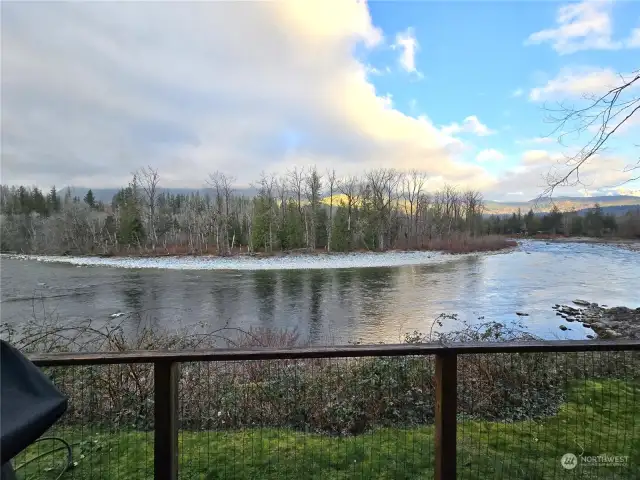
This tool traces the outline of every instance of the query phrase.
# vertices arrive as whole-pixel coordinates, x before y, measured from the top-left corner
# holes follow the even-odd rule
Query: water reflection
[[[322,329],[322,306],[323,292],[327,286],[328,276],[324,270],[313,270],[307,274],[310,286],[309,328],[309,335],[312,340],[318,337]]]
[[[255,297],[258,303],[258,320],[260,325],[270,329],[274,327],[275,298],[277,283],[277,279],[279,272],[265,270],[253,272],[254,288]]]
[[[408,331],[428,331],[434,318],[441,313],[458,313],[462,319],[475,322],[480,315],[487,320],[510,322],[517,321],[516,310],[530,313],[522,321],[530,332],[550,338],[583,338],[588,332],[579,325],[568,325],[572,330],[562,333],[558,328],[560,321],[551,308],[556,303],[567,303],[578,297],[602,304],[640,307],[640,275],[640,255],[612,247],[584,245],[548,245],[537,243],[525,246],[524,251],[509,254],[454,257],[445,263],[387,268],[224,272],[220,271],[132,270],[106,268],[82,268],[6,259],[2,259],[2,321],[17,323],[30,318],[34,311],[32,297],[36,288],[44,297],[44,309],[38,304],[34,314],[42,316],[44,310],[70,322],[90,318],[105,322],[113,312],[121,311],[155,321],[171,328],[202,321],[218,329],[226,325],[245,329],[256,326],[280,329],[298,329],[301,337],[315,343],[344,342],[357,339],[365,341],[397,341]]]
[[[144,303],[142,298],[146,286],[142,277],[139,272],[128,272],[123,277],[122,290],[124,301],[127,311],[134,313],[141,317],[144,312]]]

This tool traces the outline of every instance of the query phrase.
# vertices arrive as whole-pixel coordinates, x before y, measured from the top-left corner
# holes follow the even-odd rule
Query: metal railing
[[[152,410],[153,424],[153,474],[156,479],[177,480],[180,460],[179,441],[179,386],[181,365],[191,365],[201,362],[223,363],[228,362],[275,361],[310,361],[316,359],[350,359],[368,357],[435,357],[435,364],[432,371],[435,396],[433,415],[435,430],[433,439],[434,457],[434,475],[437,480],[460,478],[463,472],[457,471],[458,426],[460,377],[465,375],[467,366],[458,359],[469,359],[475,356],[508,354],[519,356],[534,354],[580,354],[588,352],[625,352],[637,359],[637,353],[640,349],[640,340],[620,340],[616,341],[538,341],[386,345],[315,347],[283,349],[254,349],[250,350],[224,349],[196,351],[142,351],[122,352],[32,354],[29,358],[40,367],[63,367],[153,364]]]

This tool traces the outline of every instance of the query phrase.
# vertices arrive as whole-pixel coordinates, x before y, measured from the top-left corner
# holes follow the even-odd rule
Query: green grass
[[[564,404],[557,415],[543,420],[506,423],[458,420],[458,478],[479,479],[499,478],[520,480],[569,478],[574,479],[616,478],[640,479],[640,385],[616,381],[588,381],[573,385]],[[273,429],[254,429],[230,432],[180,432],[180,477],[187,479],[347,479],[351,478],[402,479],[433,479],[433,426],[405,429],[377,429],[356,437],[336,437]],[[94,433],[62,430],[56,433],[74,444],[74,460],[79,464],[63,475],[62,479],[152,479],[153,457],[152,434],[139,432]],[[625,467],[579,466],[573,470],[564,470],[560,464],[560,457],[567,452],[588,455],[627,455],[629,459]],[[18,478],[54,479],[59,474],[64,452],[60,451],[33,462],[18,471]],[[16,466],[52,448],[44,442],[32,447],[15,462]]]

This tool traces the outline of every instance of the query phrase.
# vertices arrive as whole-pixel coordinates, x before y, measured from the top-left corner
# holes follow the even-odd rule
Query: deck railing
[[[432,376],[424,382],[432,382],[435,398],[433,406],[433,421],[436,430],[433,437],[434,473],[437,480],[465,477],[464,468],[457,460],[458,427],[461,423],[459,405],[460,389],[472,360],[478,356],[510,357],[513,365],[513,358],[535,354],[550,356],[561,354],[573,355],[573,365],[579,370],[580,361],[587,365],[584,355],[618,355],[622,352],[636,367],[640,348],[640,340],[619,340],[615,341],[537,341],[425,344],[332,346],[282,349],[253,349],[249,350],[225,349],[197,351],[141,351],[121,352],[31,354],[30,358],[36,365],[51,370],[63,370],[67,367],[91,366],[132,365],[144,364],[153,366],[152,400],[153,442],[153,476],[159,480],[174,480],[178,478],[180,458],[179,443],[180,415],[179,386],[182,365],[193,365],[203,362],[213,362],[208,365],[244,362],[280,362],[277,368],[284,368],[282,361],[310,363],[320,359],[348,359],[371,357],[435,358],[432,367]],[[538,369],[548,368],[543,361],[538,366],[534,360],[529,372],[522,370],[521,375],[525,382]],[[631,373],[634,367],[629,364],[602,371],[602,375],[615,375],[611,371]],[[600,372],[601,358],[591,359],[592,367]],[[475,379],[470,379],[469,392],[473,393]],[[502,362],[507,370],[509,362]],[[575,356],[582,355],[582,361]]]

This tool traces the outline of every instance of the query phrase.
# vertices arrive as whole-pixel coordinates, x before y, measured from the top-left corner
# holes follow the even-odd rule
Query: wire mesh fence
[[[205,474],[210,478],[329,478],[336,477],[375,478],[415,478],[411,469],[418,464],[427,467],[433,463],[433,431],[416,431],[419,426],[433,424],[433,407],[434,369],[432,356],[348,358],[230,362],[199,362],[182,364],[180,390],[180,478],[193,478]]]
[[[146,364],[76,365],[42,368],[56,386],[68,399],[68,408],[64,415],[38,440],[14,459],[13,464],[18,479],[146,479],[153,478],[153,396],[154,382],[152,365]]]
[[[275,353],[269,359],[235,360],[234,354],[172,352],[171,362],[178,364],[176,421],[178,474],[181,479],[310,478],[343,478],[428,479],[436,476],[436,392],[438,381],[435,360],[441,346],[417,355],[406,346],[381,355],[362,356],[362,352],[340,354],[319,348],[294,355]],[[458,360],[452,376],[455,382],[456,450],[443,460],[457,465],[457,478],[472,479],[640,478],[640,351],[633,344],[628,351],[507,351],[467,353],[472,346],[450,349]],[[163,353],[146,352],[147,358],[126,357],[134,363],[42,366],[69,400],[68,411],[45,436],[57,438],[37,442],[13,461],[19,478],[27,479],[61,479],[150,479],[157,475],[158,458],[154,468],[154,435],[158,433],[153,362],[168,361]],[[125,362],[118,355],[100,362]],[[65,470],[69,444],[72,468]]]
[[[635,479],[640,477],[640,358],[637,352],[590,351],[563,353],[505,353],[486,355],[460,355],[458,359],[458,430],[457,447],[458,479],[496,478],[501,479],[556,479],[560,478]]]

